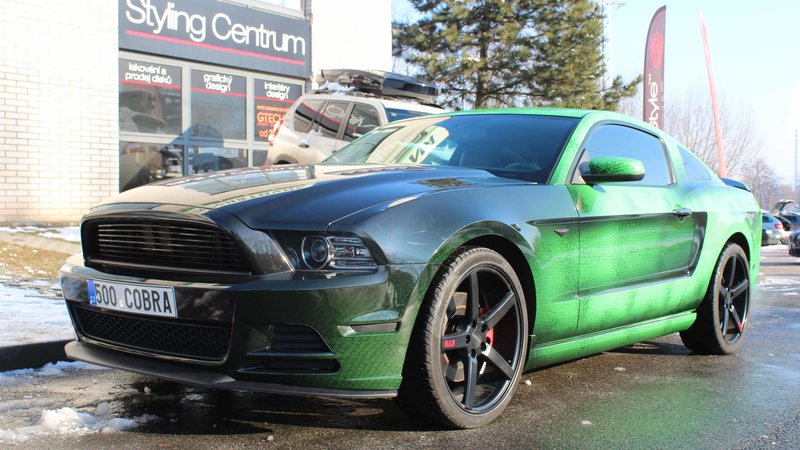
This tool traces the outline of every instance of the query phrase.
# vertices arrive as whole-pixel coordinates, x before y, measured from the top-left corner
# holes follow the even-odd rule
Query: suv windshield
[[[526,115],[492,114],[428,117],[385,126],[344,147],[327,159],[325,163],[433,165],[465,167],[483,169],[499,176],[543,183],[547,181],[566,141],[578,122],[578,118]]]

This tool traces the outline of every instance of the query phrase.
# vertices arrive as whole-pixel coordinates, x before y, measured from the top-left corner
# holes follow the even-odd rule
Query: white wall
[[[108,0],[61,1],[43,0],[1,0],[0,5],[0,137],[0,223],[75,223],[92,206],[118,192],[117,2]]]
[[[313,0],[311,4],[312,22],[312,70],[315,77],[323,69],[340,69],[345,68],[367,70],[373,69],[390,71],[392,67],[392,46],[391,25],[392,15],[391,0]]]

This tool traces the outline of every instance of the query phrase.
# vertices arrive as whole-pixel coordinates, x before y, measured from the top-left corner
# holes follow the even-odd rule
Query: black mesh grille
[[[173,271],[179,272],[196,271],[245,274],[251,272],[243,253],[230,236],[214,225],[173,220],[149,220],[133,219],[129,220],[101,221],[87,222],[84,227],[85,256],[89,265],[115,266],[125,268],[134,273],[149,269],[168,272]]]
[[[231,326],[213,326],[190,324],[147,318],[135,318],[93,310],[83,306],[73,306],[73,311],[81,334],[95,340],[128,348],[166,355],[209,361],[221,361],[227,353],[231,332]]]
[[[330,350],[316,331],[309,327],[300,325],[272,325],[271,342],[267,351],[274,352],[299,353],[315,353],[330,352]]]

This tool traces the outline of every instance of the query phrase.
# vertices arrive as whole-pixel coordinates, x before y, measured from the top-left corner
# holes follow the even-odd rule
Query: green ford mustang
[[[747,327],[750,292],[759,271],[761,211],[750,192],[728,186],[670,136],[641,122],[613,113],[575,110],[519,109],[477,111],[424,117],[385,125],[343,148],[322,164],[249,168],[166,181],[128,191],[90,211],[82,221],[83,254],[71,258],[60,270],[63,292],[79,339],[65,348],[71,358],[194,385],[299,395],[353,397],[393,397],[411,417],[459,428],[481,426],[499,415],[510,401],[522,372],[676,332],[693,352],[727,354],[741,346]]]

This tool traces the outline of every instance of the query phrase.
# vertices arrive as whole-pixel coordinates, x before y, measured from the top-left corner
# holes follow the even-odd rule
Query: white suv
[[[267,158],[267,164],[316,163],[328,157],[331,153],[364,134],[386,123],[411,117],[446,112],[440,108],[398,98],[364,93],[356,91],[350,92],[322,93],[317,92],[302,95],[288,111],[276,134]]]

